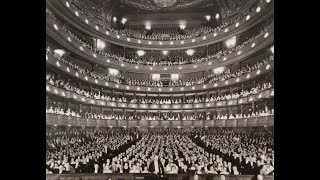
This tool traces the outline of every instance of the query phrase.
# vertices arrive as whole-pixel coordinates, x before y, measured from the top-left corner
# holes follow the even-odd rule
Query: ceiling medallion
[[[177,0],[153,0],[155,5],[159,7],[165,8],[174,6],[177,2]]]

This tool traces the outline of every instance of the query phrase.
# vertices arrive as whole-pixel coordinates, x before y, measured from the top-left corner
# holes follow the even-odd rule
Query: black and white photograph
[[[45,180],[205,180],[275,180],[274,117],[275,112],[274,97],[274,0],[46,0],[45,27],[45,48],[46,53],[45,74],[46,78],[45,109],[45,145],[43,149],[45,156]]]

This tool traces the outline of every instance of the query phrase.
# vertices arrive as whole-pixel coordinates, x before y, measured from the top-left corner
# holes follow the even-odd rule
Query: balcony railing
[[[274,96],[274,89],[265,90],[254,95],[250,95],[250,96],[237,99],[223,101],[209,102],[200,103],[182,104],[142,104],[126,102],[122,102],[108,101],[94,99],[85,97],[74,92],[72,92],[58,88],[47,83],[46,87],[46,91],[51,94],[54,94],[63,98],[70,99],[83,103],[92,105],[103,106],[112,108],[131,109],[141,109],[164,110],[168,110],[199,109],[219,107],[233,106],[237,105],[248,104],[252,102],[270,98]]]
[[[121,34],[116,33],[109,29],[105,29],[92,20],[88,20],[86,16],[80,13],[78,9],[70,5],[69,8],[66,6],[66,2],[67,1],[63,0],[59,3],[59,7],[70,11],[67,13],[75,20],[82,22],[81,24],[83,27],[87,27],[93,32],[107,39],[113,39],[113,42],[117,42],[129,46],[140,46],[161,48],[165,47],[169,48],[177,45],[182,46],[191,46],[200,42],[202,43],[206,43],[218,40],[229,35],[233,36],[232,35],[240,29],[244,27],[248,27],[248,24],[252,24],[263,17],[266,17],[265,13],[270,13],[273,8],[273,2],[269,3],[262,1],[256,8],[260,7],[259,11],[256,9],[252,10],[248,15],[243,18],[237,23],[232,24],[227,27],[221,29],[216,32],[211,33],[197,37],[181,40],[162,40],[164,41],[156,40],[148,40],[138,39],[121,35]],[[181,41],[185,41],[182,45]]]
[[[272,115],[253,118],[230,119],[208,120],[110,120],[96,119],[92,119],[62,115],[51,114],[47,113],[46,116],[46,124],[49,125],[79,126],[94,127],[143,127],[147,128],[152,127],[158,127],[163,128],[168,127],[179,128],[202,127],[200,128],[215,127],[246,127],[269,126],[274,126],[274,116]]]
[[[59,42],[66,48],[75,53],[98,64],[105,66],[116,68],[120,70],[124,70],[132,72],[138,71],[144,71],[147,73],[160,73],[167,72],[165,73],[186,72],[192,72],[196,71],[212,69],[216,66],[224,66],[227,64],[233,63],[241,59],[243,59],[253,54],[258,51],[263,49],[273,44],[274,39],[274,35],[273,31],[274,27],[273,21],[268,28],[266,33],[260,36],[252,42],[240,49],[236,51],[225,56],[222,56],[216,59],[208,60],[210,61],[199,62],[195,63],[198,65],[190,64],[170,66],[154,66],[133,64],[121,61],[98,54],[89,49],[85,47],[80,43],[75,40],[72,40],[70,36],[67,32],[63,30],[61,26],[51,18],[47,16],[47,33]],[[58,27],[57,31],[54,26]]]
[[[176,92],[186,92],[212,89],[216,88],[220,88],[224,86],[228,86],[236,84],[256,77],[266,73],[273,69],[275,63],[272,61],[258,69],[247,74],[240,76],[236,78],[232,78],[227,80],[213,83],[197,85],[192,86],[178,87],[163,87],[159,88],[157,87],[135,86],[120,84],[115,83],[97,79],[94,78],[81,73],[73,69],[67,65],[63,63],[56,58],[48,54],[47,55],[46,62],[58,68],[62,71],[72,76],[72,77],[80,79],[96,85],[99,85],[103,87],[107,87],[126,91],[147,92],[169,93]]]

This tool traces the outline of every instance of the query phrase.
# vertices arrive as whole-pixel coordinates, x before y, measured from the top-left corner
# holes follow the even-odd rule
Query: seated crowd
[[[182,29],[177,28],[157,29],[148,30],[143,28],[144,27],[138,28],[126,28],[119,30],[110,27],[104,23],[100,20],[93,18],[97,15],[90,15],[90,12],[85,13],[85,10],[78,4],[74,2],[71,2],[71,5],[78,9],[81,14],[98,26],[104,29],[112,32],[116,34],[128,37],[145,40],[163,41],[176,40],[183,40],[201,36],[214,33],[219,31],[238,22],[249,14],[249,11],[245,11],[242,15],[229,20],[221,24],[214,28],[209,26],[203,25]]]
[[[192,140],[196,141],[198,146],[204,147],[208,151],[221,156],[227,161],[231,162],[234,166],[238,167],[238,171],[242,174],[254,174],[269,175],[273,175],[274,171],[274,146],[273,131],[265,131],[261,132],[257,131],[247,132],[234,130],[230,131],[225,131],[211,131],[201,132],[201,135],[197,134],[192,134]]]
[[[265,90],[273,88],[272,82],[266,82],[262,84],[258,84],[254,87],[249,90],[241,90],[240,93],[234,92],[235,93],[220,95],[216,96],[212,95],[209,97],[195,98],[183,100],[181,98],[177,99],[150,98],[146,98],[136,99],[137,98],[128,99],[128,101],[126,97],[111,97],[107,94],[106,94],[101,91],[91,91],[76,87],[69,82],[61,78],[57,78],[52,74],[48,73],[46,76],[46,80],[48,84],[76,93],[76,94],[84,96],[88,98],[92,98],[98,100],[110,101],[114,102],[118,102],[122,103],[123,102],[145,104],[188,104],[197,103],[212,102],[230,100],[236,99],[253,95]]]
[[[263,34],[264,34],[267,28],[267,26],[260,31],[260,33],[253,37],[249,38],[245,40],[240,44],[232,48],[206,55],[205,53],[201,53],[190,56],[173,56],[167,55],[169,56],[149,57],[139,56],[135,54],[130,54],[125,58],[121,57],[121,61],[127,62],[127,63],[144,65],[161,66],[168,66],[179,65],[190,64],[209,61],[211,60],[220,58],[221,56],[225,56],[229,54],[233,53],[243,48],[248,45],[259,37]]]
[[[85,37],[78,37],[74,34],[64,25],[63,28],[71,37],[92,51],[101,55],[118,60],[119,61],[125,62],[133,64],[147,65],[160,66],[168,66],[179,65],[190,64],[200,62],[204,62],[215,59],[222,57],[220,56],[225,56],[241,49],[245,47],[265,33],[267,27],[262,28],[257,35],[250,38],[245,39],[242,43],[232,48],[206,55],[203,53],[197,54],[190,56],[163,56],[147,58],[148,57],[140,57],[134,54],[130,54],[125,57],[123,55],[117,54],[110,52],[104,52],[96,48],[93,48],[92,46]]]
[[[96,173],[97,171],[93,162],[106,162],[106,160],[116,155],[121,151],[123,151],[128,148],[132,145],[139,139],[139,135],[134,132],[123,131],[125,132],[108,132],[102,131],[98,132],[80,131],[72,131],[70,132],[50,132],[46,134],[46,164],[47,174],[76,173]],[[102,163],[100,167],[102,169]]]
[[[274,170],[274,159],[273,130],[265,129],[254,130],[250,129],[241,129],[227,130],[221,129],[219,130],[193,130],[183,131],[155,130],[143,131],[133,130],[111,131],[96,131],[92,132],[75,130],[67,132],[53,132],[47,133],[46,168],[46,174],[83,173],[145,173],[168,174],[215,174],[226,175],[230,174],[235,175],[245,174],[254,175],[258,174],[267,175],[273,174]]]
[[[72,68],[80,73],[85,74],[97,79],[115,83],[135,86],[164,87],[163,83],[160,81],[156,81],[140,79],[135,79],[131,78],[125,79],[122,74],[116,76],[111,74],[102,74],[95,71],[92,71],[85,68],[81,67],[76,64],[69,61],[57,54],[53,52],[49,46],[46,51],[47,53],[52,55],[59,60]],[[208,77],[195,78],[183,80],[169,81],[168,86],[172,87],[200,85],[202,84],[222,81],[233,78],[238,77],[251,72],[261,67],[274,60],[272,55],[262,60],[262,62],[258,62],[251,66],[248,65],[236,71],[232,72],[228,69],[222,73],[218,74],[213,73],[208,75]]]
[[[253,65],[249,66],[248,64],[244,67],[241,68],[236,71],[231,72],[231,71],[232,70],[228,69],[219,74],[212,73],[208,75],[208,78],[210,78],[209,83],[219,82],[224,81],[229,79],[238,77],[256,70],[260,68],[265,65],[274,60],[274,56],[272,55],[262,60],[262,62],[258,62]]]
[[[115,59],[119,61],[135,64],[145,65],[162,66],[168,66],[177,65],[190,64],[198,62],[203,62],[211,60],[216,59],[222,56],[225,56],[234,52],[241,49],[252,42],[263,34],[267,31],[268,26],[262,28],[254,35],[250,38],[246,38],[243,42],[235,47],[210,54],[206,55],[204,53],[196,54],[192,56],[162,56],[149,58],[143,57],[139,57],[135,55],[130,54],[125,57],[122,55],[109,52],[104,52],[98,49],[93,47],[85,37],[79,37],[72,33],[67,25],[63,24],[62,27],[70,36],[70,37],[74,39],[78,42],[92,51],[106,57]],[[51,13],[48,13],[51,18],[56,19],[52,13],[48,10]]]
[[[63,115],[75,117],[80,117],[89,119],[93,119],[116,120],[177,120],[214,120],[237,119],[248,118],[252,118],[268,116],[275,114],[273,109],[269,110],[267,106],[264,110],[260,110],[255,112],[239,114],[223,114],[219,113],[218,115],[212,112],[207,112],[207,114],[203,113],[199,113],[196,115],[188,114],[183,116],[181,113],[169,115],[168,113],[160,113],[160,115],[131,115],[133,114],[125,115],[121,115],[113,114],[110,112],[101,114],[99,113],[92,113],[87,111],[83,112],[82,110],[74,111],[69,108],[58,107],[54,107],[50,106],[50,108],[46,109],[46,113],[51,114]]]

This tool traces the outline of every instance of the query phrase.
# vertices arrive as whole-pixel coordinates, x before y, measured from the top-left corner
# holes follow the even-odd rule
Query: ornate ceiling
[[[128,6],[134,7],[141,10],[158,11],[175,11],[173,10],[188,8],[203,4],[205,3],[203,2],[210,3],[210,1],[216,1],[214,0],[121,0],[121,3]]]
[[[121,8],[117,11],[132,12],[145,12],[143,11],[150,12],[170,12],[177,11],[181,10],[189,12],[202,12],[203,10],[214,11],[220,11],[225,10],[229,12],[229,13],[237,10],[244,6],[247,3],[251,2],[256,0],[73,0],[83,6],[94,11],[105,11],[111,8]]]

